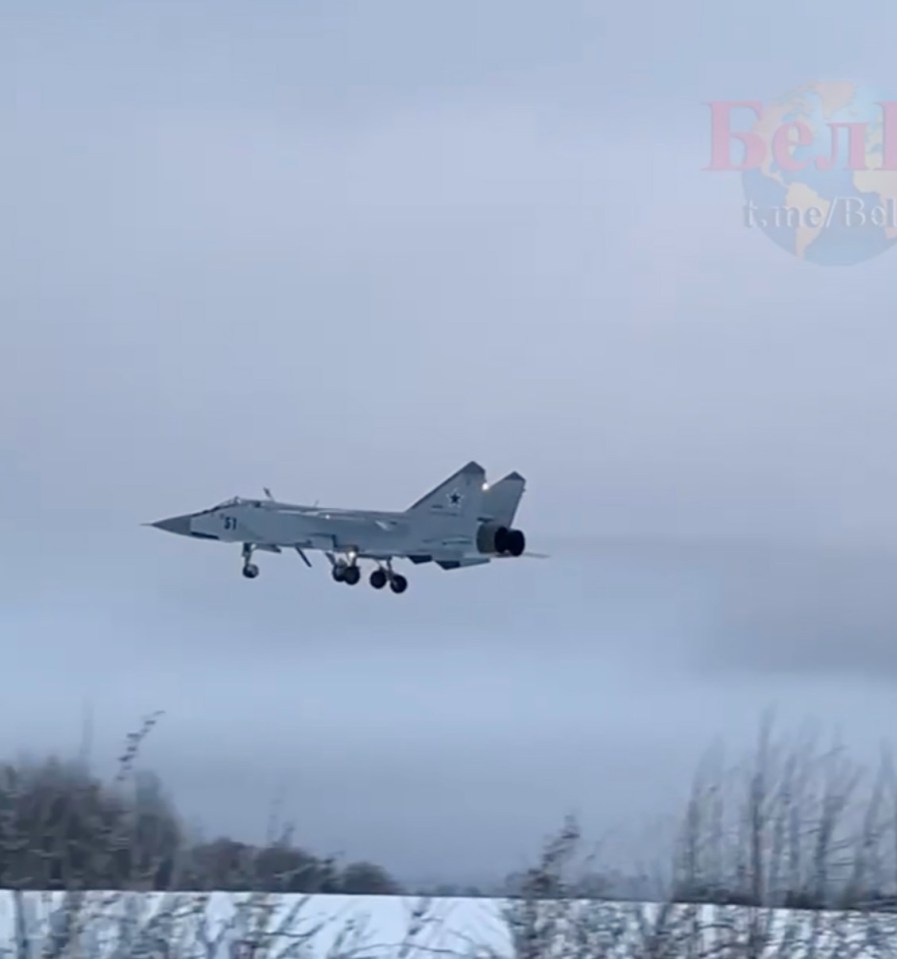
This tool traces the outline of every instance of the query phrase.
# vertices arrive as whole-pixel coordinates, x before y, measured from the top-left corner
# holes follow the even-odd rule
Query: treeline
[[[368,894],[396,894],[403,890],[383,867],[365,861],[341,863],[332,858],[316,856],[293,841],[289,831],[259,847],[224,836],[206,841],[190,835],[157,778],[149,774],[127,774],[131,756],[126,756],[123,769],[112,783],[104,783],[82,765],[51,760],[40,763],[5,764],[0,769],[0,888],[37,889],[131,889],[165,891],[212,890]]]
[[[54,761],[0,764],[0,888],[49,890],[80,889],[438,895],[506,895],[511,901],[601,899],[862,911],[897,910],[897,766],[886,753],[876,771],[865,770],[849,760],[842,747],[821,748],[812,734],[793,743],[775,741],[769,722],[764,724],[755,750],[732,767],[720,755],[709,756],[695,776],[687,806],[655,863],[629,877],[602,869],[602,856],[586,851],[575,819],[546,841],[539,860],[495,889],[405,888],[374,862],[345,862],[309,852],[288,829],[257,846],[224,836],[208,840],[188,830],[156,776],[134,772],[136,755],[155,721],[152,716],[139,732],[131,735],[112,782],[101,781],[83,764]]]
[[[695,776],[683,815],[674,822],[659,858],[637,877],[628,879],[594,870],[601,854],[585,854],[578,825],[572,817],[544,846],[540,861],[514,879],[510,894],[520,900],[632,899],[670,903],[845,913],[897,912],[897,764],[884,748],[876,769],[856,764],[837,740],[825,747],[811,728],[792,741],[775,737],[771,715],[764,721],[754,750],[730,766],[721,750],[708,754]]]

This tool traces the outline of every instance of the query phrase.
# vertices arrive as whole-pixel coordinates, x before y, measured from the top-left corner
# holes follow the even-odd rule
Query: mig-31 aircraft
[[[253,580],[260,572],[252,560],[254,551],[280,553],[285,549],[295,550],[308,567],[312,566],[306,551],[322,551],[330,562],[333,580],[353,586],[361,579],[360,560],[372,560],[374,567],[369,578],[370,585],[379,590],[388,584],[394,593],[403,593],[408,586],[407,578],[393,570],[393,560],[405,559],[414,564],[434,563],[443,569],[454,569],[490,563],[491,559],[527,555],[524,533],[512,525],[525,487],[524,477],[514,471],[493,485],[487,484],[484,468],[473,460],[402,512],[325,508],[279,502],[265,489],[265,499],[234,498],[207,509],[145,524],[165,531],[199,539],[242,544],[243,576]]]

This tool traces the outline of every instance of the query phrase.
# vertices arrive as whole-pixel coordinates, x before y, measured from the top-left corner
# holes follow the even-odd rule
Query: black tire
[[[400,574],[394,574],[390,580],[390,587],[393,592],[397,594],[403,593],[407,589],[408,583],[407,579]]]
[[[344,582],[349,585],[356,585],[359,581],[361,576],[361,572],[358,566],[354,565],[350,565],[344,570],[343,577]]]
[[[507,543],[508,552],[513,556],[518,557],[524,553],[526,545],[525,537],[522,531],[513,529],[508,532]]]
[[[378,590],[382,589],[386,586],[388,579],[386,572],[381,568],[376,568],[370,575],[369,580],[370,584],[373,588]]]
[[[245,578],[252,579],[256,578],[259,574],[259,569],[257,565],[249,563],[251,564],[245,564],[242,570],[242,573]]]
[[[347,567],[341,564],[337,564],[332,567],[331,573],[332,577],[335,582],[344,582],[344,576]]]

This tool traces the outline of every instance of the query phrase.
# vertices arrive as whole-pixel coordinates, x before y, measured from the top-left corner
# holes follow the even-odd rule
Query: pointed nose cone
[[[184,515],[160,520],[150,524],[152,527],[173,533],[183,535],[190,535],[191,531],[191,515]]]

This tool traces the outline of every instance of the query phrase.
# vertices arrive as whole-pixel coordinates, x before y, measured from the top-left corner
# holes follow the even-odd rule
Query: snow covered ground
[[[744,956],[751,941],[753,956],[795,959],[834,959],[897,956],[897,917],[699,907],[589,902],[515,904],[509,916],[507,901],[483,899],[406,899],[399,897],[215,894],[21,893],[0,890],[0,958],[55,955],[81,959],[250,959],[432,959],[436,956],[487,959],[537,956],[541,959],[628,959],[648,955],[674,957]]]

